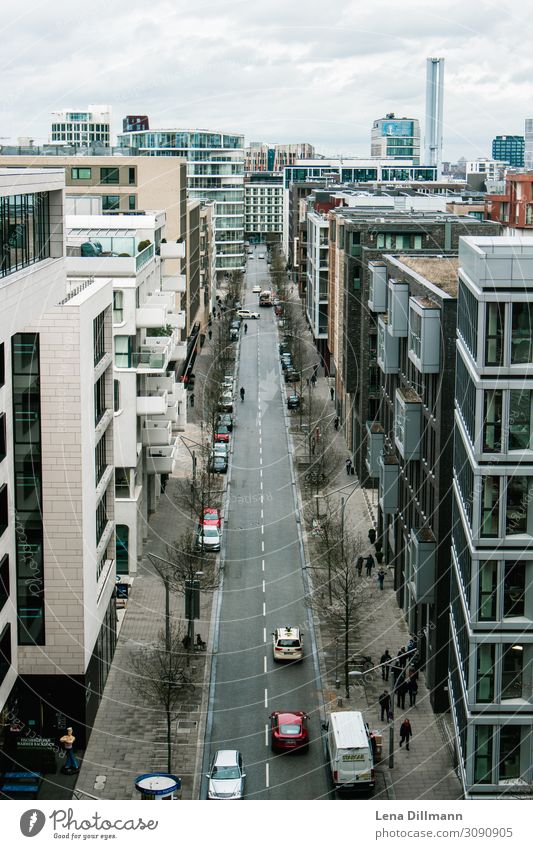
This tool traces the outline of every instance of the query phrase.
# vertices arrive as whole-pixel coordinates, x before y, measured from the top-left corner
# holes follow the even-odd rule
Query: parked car
[[[276,628],[272,635],[273,639],[273,657],[275,661],[299,661],[303,659],[303,644],[302,635],[299,627],[288,626]]]
[[[260,318],[259,313],[251,311],[247,309],[240,309],[237,314],[240,318],[245,319],[254,319],[256,320]]]
[[[270,715],[271,729],[271,747],[273,751],[278,752],[298,751],[303,752],[308,751],[309,745],[309,735],[307,725],[308,715],[302,711],[295,711],[291,712],[283,711],[275,711]]]
[[[284,377],[286,383],[294,383],[300,381],[300,372],[291,367],[290,367],[285,370]]]
[[[239,336],[239,332],[238,330],[234,328],[230,328],[229,333],[229,338],[231,342],[235,342],[238,341]]]
[[[299,394],[295,393],[288,396],[287,401],[287,406],[289,410],[298,410],[300,407],[301,399]]]
[[[230,325],[230,329],[235,329],[238,331],[240,330],[241,324],[242,323],[240,318],[235,318],[231,321]]]
[[[231,414],[228,413],[218,414],[218,424],[226,426],[229,432],[231,433],[233,429],[233,418]]]
[[[288,368],[292,368],[292,357],[289,355],[285,355],[281,358],[281,362],[282,370],[286,370]]]
[[[258,256],[259,259],[265,259],[265,255],[264,253],[260,253]]]
[[[211,526],[218,528],[220,530],[222,522],[222,517],[218,508],[205,507],[200,517],[199,521],[200,525]]]
[[[283,341],[279,343],[279,352],[280,356],[284,354],[290,353],[289,343],[287,341]]]
[[[207,796],[209,800],[242,800],[244,796],[245,780],[246,775],[241,753],[237,750],[220,750],[215,753],[206,777],[209,779]]]
[[[261,286],[259,285],[254,285],[252,289],[252,293],[256,294],[260,294],[261,290]]]
[[[228,429],[225,425],[218,424],[215,430],[214,438],[215,442],[220,443],[229,443],[230,437],[230,433]]]
[[[221,397],[218,404],[218,409],[222,412],[233,413],[233,396],[232,392],[225,392]]]
[[[220,442],[214,442],[212,448],[212,452],[214,455],[221,456],[227,459],[229,451],[229,447],[228,443]]]
[[[211,525],[199,525],[196,534],[196,548],[205,551],[219,551],[221,544],[221,533],[219,528]]]
[[[227,457],[219,455],[221,454],[212,453],[209,462],[210,471],[214,473],[223,474],[227,472],[228,463],[227,462]]]

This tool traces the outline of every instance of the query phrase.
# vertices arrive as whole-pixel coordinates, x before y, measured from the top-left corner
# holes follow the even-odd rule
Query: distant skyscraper
[[[388,113],[384,118],[374,121],[371,133],[371,157],[399,159],[412,159],[414,164],[419,164],[420,156],[420,128],[418,119],[408,118],[396,118],[394,113]]]
[[[443,106],[444,84],[444,58],[427,58],[426,96],[425,154],[424,165],[433,165],[437,167],[437,177],[440,177],[442,157],[443,131]]]
[[[533,170],[533,118],[525,118],[525,137],[524,160],[524,165],[526,170]]]
[[[514,167],[522,168],[524,165],[524,137],[517,135],[499,135],[494,138],[492,142],[492,158],[495,160],[503,161]]]

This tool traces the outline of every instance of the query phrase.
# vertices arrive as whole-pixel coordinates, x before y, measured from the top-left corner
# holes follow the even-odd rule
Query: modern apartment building
[[[329,222],[325,214],[310,209],[307,214],[307,282],[305,296],[306,317],[312,334],[314,343],[327,369],[328,351],[327,345],[328,331],[328,274],[329,252]]]
[[[68,285],[65,266],[63,201],[64,177],[62,170],[2,169],[0,173],[0,225],[2,310],[0,316],[0,439],[1,443],[0,480],[0,712],[0,752],[17,765],[23,761],[25,748],[41,745],[28,738],[28,731],[44,742],[57,739],[68,724],[75,726],[79,744],[83,746],[88,728],[95,716],[115,646],[115,570],[112,353],[111,335],[112,289],[109,280],[80,279],[74,289]]]
[[[384,117],[373,122],[371,133],[371,156],[383,159],[411,159],[414,165],[420,163],[420,127],[418,119],[410,118],[396,118],[394,113],[389,113]]]
[[[475,160],[470,160],[466,162],[466,176],[468,187],[476,191],[482,191],[487,190],[487,183],[503,180],[508,169],[509,165],[504,161],[498,161],[483,157]]]
[[[52,121],[50,137],[50,142],[54,144],[71,144],[82,147],[92,144],[100,144],[104,147],[109,147],[111,132],[111,106],[100,106],[90,105],[86,111],[76,111],[68,109],[52,112]]]
[[[369,262],[368,311],[377,317],[377,359],[381,401],[377,417],[366,422],[366,464],[368,476],[379,479],[378,532],[382,540],[385,559],[394,568],[394,586],[410,632],[418,634],[418,646],[433,707],[438,710],[448,709],[448,673],[451,505],[453,445],[453,410],[450,401],[454,391],[458,256],[384,255],[382,260]]]
[[[119,134],[118,143],[123,147],[136,149],[139,154],[157,157],[179,157],[187,160],[187,183],[189,199],[197,199],[214,202],[214,225],[216,252],[216,271],[220,275],[236,270],[244,270],[245,265],[244,244],[244,139],[242,135],[209,130],[183,129],[162,129],[151,131],[139,131]]]
[[[449,691],[458,748],[460,774],[468,798],[499,798],[508,794],[514,799],[533,782],[533,717],[532,694],[533,620],[533,520],[532,503],[533,461],[532,423],[533,375],[533,240],[462,238],[459,250],[459,280],[453,477],[451,631]]]
[[[342,207],[329,213],[330,223],[329,276],[329,310],[334,304],[334,314],[337,325],[328,344],[333,357],[332,368],[336,375],[336,393],[339,413],[348,444],[353,452],[356,473],[364,486],[372,481],[366,465],[367,438],[366,423],[377,419],[381,388],[377,357],[377,337],[378,331],[376,315],[368,310],[369,262],[383,259],[384,254],[394,252],[415,252],[421,256],[425,253],[457,253],[459,236],[466,234],[499,234],[500,227],[489,222],[480,222],[468,217],[458,217],[444,213],[370,210],[361,210]],[[342,369],[335,359],[342,345]],[[338,251],[345,253],[343,261],[339,262],[336,257]],[[336,275],[342,269],[343,277]]]
[[[167,260],[185,259],[184,243],[164,242],[165,213],[147,213],[143,215],[67,216],[67,267],[70,278],[105,278],[111,282],[113,302],[112,327],[114,354],[113,375],[115,486],[115,510],[117,541],[117,572],[133,574],[142,555],[143,541],[146,537],[149,517],[156,509],[161,489],[161,476],[172,474],[177,450],[177,431],[184,429],[186,418],[185,385],[177,380],[186,356],[187,345],[180,337],[186,325],[186,312],[176,308],[176,293],[185,294],[185,275],[164,273]]]
[[[252,142],[245,149],[245,172],[280,172],[285,166],[294,164],[298,159],[311,159],[315,157],[315,148],[309,143],[279,144],[270,145],[266,143]]]
[[[533,174],[529,173],[515,174],[506,174],[505,189],[502,194],[487,194],[485,201],[485,213],[488,220],[500,222],[507,236],[526,236],[533,233]]]
[[[533,118],[526,118],[525,121],[524,146],[524,166],[526,171],[533,170]]]
[[[492,142],[492,159],[500,161],[507,162],[511,167],[520,168],[524,168],[524,151],[525,143],[524,136],[516,135],[497,135]]]
[[[204,301],[208,314],[214,310],[216,302],[216,262],[214,236],[213,222],[214,202],[209,203],[202,202],[200,211],[200,285],[203,293]]]
[[[274,179],[265,179],[265,175],[253,174],[245,177],[245,238],[252,242],[281,242],[283,227],[283,187],[281,177]]]

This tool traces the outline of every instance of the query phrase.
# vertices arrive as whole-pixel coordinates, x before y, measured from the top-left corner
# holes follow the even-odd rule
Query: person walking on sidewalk
[[[380,658],[381,671],[383,681],[388,681],[390,672],[390,664],[392,660],[391,656],[387,648]]]
[[[340,420],[338,416],[336,416],[334,420],[334,428],[337,432],[339,429]]]
[[[384,587],[384,581],[386,574],[384,568],[381,566],[378,571],[377,576],[377,578],[380,590],[383,591]]]
[[[362,576],[362,571],[364,562],[364,558],[362,556],[358,556],[356,563],[356,566],[357,576],[360,577]]]
[[[406,744],[406,750],[409,751],[409,742],[412,735],[412,728],[409,719],[404,719],[400,727],[400,748],[405,741]]]
[[[405,668],[407,660],[407,655],[405,645],[398,650],[398,653],[396,659],[396,663],[403,668]]]
[[[403,676],[395,687],[395,691],[397,696],[397,706],[403,710],[405,709],[405,701],[408,689],[408,683]]]
[[[334,399],[335,391],[333,387],[330,387],[330,398],[333,403]]]
[[[391,698],[387,690],[384,690],[382,694],[378,697],[378,701],[381,709],[381,722],[387,719],[390,710],[391,704]]]
[[[415,677],[408,678],[408,688],[410,707],[416,707],[416,699],[418,691],[418,685]]]
[[[374,561],[373,557],[370,553],[366,559],[366,575],[367,577],[371,577],[372,570],[374,565]]]
[[[351,458],[347,458],[345,464],[346,468],[346,472],[348,476],[351,474],[351,467],[352,463]]]

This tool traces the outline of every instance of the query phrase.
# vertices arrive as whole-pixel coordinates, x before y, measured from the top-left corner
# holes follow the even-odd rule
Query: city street
[[[245,403],[237,402],[237,420],[234,437],[229,510],[225,523],[224,580],[220,611],[219,636],[210,742],[204,765],[217,749],[232,748],[241,750],[246,768],[246,797],[256,799],[317,799],[332,793],[325,765],[318,709],[318,689],[313,662],[292,483],[280,380],[277,331],[272,308],[260,309],[260,320],[249,320],[246,336],[241,329],[240,358],[236,386],[246,388]],[[270,750],[269,715],[274,710],[304,710],[309,714],[310,746],[307,754],[276,755]],[[303,629],[306,655],[302,663],[275,664],[272,655],[272,632],[276,626],[297,625]],[[255,257],[249,257],[244,306],[257,311],[257,295],[251,294],[252,285],[265,283],[268,277],[265,247],[255,247]]]

